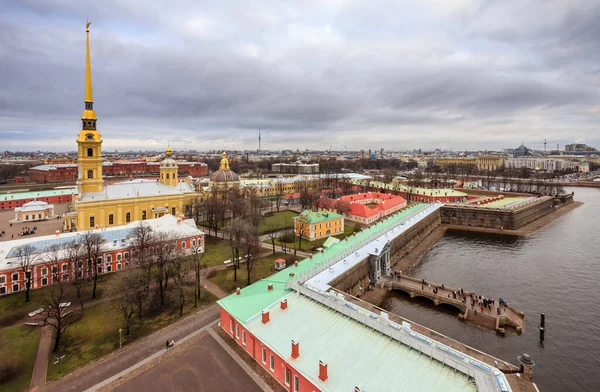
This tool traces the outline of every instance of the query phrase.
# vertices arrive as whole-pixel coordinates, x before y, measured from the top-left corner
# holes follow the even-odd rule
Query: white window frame
[[[118,262],[122,260],[122,255],[121,253],[117,253],[116,256],[116,261]]]
[[[106,258],[106,263],[112,263],[112,255],[108,254],[110,255],[106,255],[105,260]]]
[[[46,286],[48,283],[48,279],[45,277],[41,279],[41,284],[42,286]]]
[[[62,272],[68,272],[68,265],[69,264],[66,263],[62,264],[61,269],[62,267]]]
[[[262,347],[262,363],[266,365],[267,354],[266,349],[265,347]]]
[[[291,381],[291,373],[288,367],[286,365],[285,370],[285,377],[284,382],[286,386],[289,386]]]
[[[246,340],[247,342],[246,335],[246,331],[244,330],[242,330],[242,341],[243,345],[246,345]]]
[[[48,269],[47,267],[43,267],[41,270],[41,275],[43,276],[47,276],[48,274]]]
[[[238,341],[240,337],[239,330],[239,324],[236,324],[235,327],[235,334],[237,340],[238,338]]]
[[[0,281],[0,284],[5,284],[6,282],[6,275],[2,274],[4,275],[0,275],[0,280],[4,280],[2,281]]]
[[[116,267],[117,271],[118,271],[122,269],[122,265],[123,264],[119,263],[117,265],[117,269]]]
[[[299,377],[296,375],[294,375],[294,392],[299,392],[300,390]]]
[[[20,285],[17,283],[13,283],[11,286],[11,292],[19,292],[20,290]],[[14,288],[16,285],[17,289],[15,290]]]
[[[274,372],[275,366],[275,359],[273,354],[270,354],[270,362],[269,366],[271,371]]]
[[[230,319],[230,329],[229,327],[230,333],[234,334],[233,333],[233,319]]]
[[[186,242],[185,240],[181,242],[181,249],[186,249]]]
[[[11,274],[11,281],[14,282],[18,282],[19,280],[19,273],[15,273],[17,272]],[[15,276],[16,274],[17,278],[15,280]]]

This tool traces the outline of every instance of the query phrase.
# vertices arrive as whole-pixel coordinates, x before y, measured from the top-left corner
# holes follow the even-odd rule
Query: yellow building
[[[102,138],[96,127],[97,118],[93,106],[89,36],[89,22],[86,26],[86,72],[85,107],[82,117],[82,129],[77,137],[78,151],[78,196],[73,202],[74,212],[66,213],[64,226],[66,230],[72,229],[83,230],[99,227],[106,227],[122,225],[134,221],[161,217],[166,214],[190,214],[194,200],[197,195],[189,179],[180,182],[177,174],[178,170],[177,163],[171,158],[172,152],[169,146],[166,151],[166,157],[160,164],[160,180],[137,179],[105,185],[102,176]]]
[[[309,210],[305,210],[298,216],[294,218],[294,224],[296,235],[300,235],[309,240],[313,240],[343,233],[344,231],[344,219],[342,215],[326,210],[315,212]]]
[[[481,170],[495,170],[498,168],[503,166],[505,158],[503,156],[491,155],[482,155],[475,158],[471,157],[455,157],[435,158],[435,164],[441,167],[452,165],[463,166],[474,166]]]

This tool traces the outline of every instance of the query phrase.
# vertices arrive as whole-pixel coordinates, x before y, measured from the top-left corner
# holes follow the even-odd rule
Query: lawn
[[[12,367],[15,375],[10,381],[6,380],[0,379],[0,391],[4,392],[13,391],[19,392],[27,390],[29,388],[40,336],[40,331],[31,327],[23,326],[14,326],[16,327],[5,328],[0,330],[0,373],[4,373],[8,367]]]
[[[322,246],[328,237],[327,237],[311,241],[303,238],[301,244],[301,248],[297,248],[298,250],[307,252],[312,251]],[[354,228],[349,226],[344,226],[344,232],[340,234],[332,236],[341,240],[354,232]],[[275,239],[275,246],[282,246],[283,244],[279,239]],[[288,243],[287,245],[288,249],[292,249],[293,253],[294,243]],[[270,238],[262,242],[267,244],[272,245]],[[296,237],[296,248],[298,245],[298,240]]]
[[[30,290],[30,302],[25,303],[25,292],[20,292],[0,297],[0,327],[13,324],[23,318],[27,317],[28,313],[44,306],[46,297],[50,290],[50,286],[37,289]],[[97,299],[102,298],[103,290],[107,283],[113,275],[107,274],[98,276]],[[91,296],[92,282],[82,291],[82,296],[84,300],[84,304],[92,300]],[[67,285],[67,291],[66,300],[71,301],[76,301],[76,293],[75,288],[71,285]]]
[[[119,330],[122,326],[122,319],[114,308],[111,302],[106,302],[84,309],[84,317],[68,330],[61,341],[61,350],[60,355],[66,355],[60,364],[60,375],[58,365],[54,364],[56,358],[55,354],[51,355],[48,366],[47,377],[48,381],[69,373],[77,368],[114,351],[119,348]],[[155,315],[146,317],[132,326],[130,336],[123,336],[123,345],[129,344],[138,339],[165,327],[172,323],[181,319],[175,305]],[[215,302],[216,298],[206,290],[202,290],[202,297],[198,308],[194,308],[193,293],[193,287],[188,287],[187,302],[184,308],[184,317],[203,307]]]
[[[230,241],[207,236],[205,238],[205,244],[206,252],[202,260],[202,264],[207,264],[209,267],[214,266],[222,265],[224,261],[231,259],[231,250]]]
[[[233,280],[234,270],[230,268],[224,270],[216,271],[216,273],[210,280],[228,293],[234,292],[237,287],[244,288],[247,284],[247,271],[245,263],[241,265],[237,272],[237,282]],[[263,279],[271,275],[275,272],[274,268],[274,261],[279,258],[284,258],[286,255],[282,253],[276,253],[265,256],[258,259],[254,262],[251,273],[251,284],[261,279]],[[293,257],[293,255],[288,254],[287,257]]]
[[[259,226],[259,230],[261,234],[268,233],[266,232],[272,231],[272,227],[284,228],[286,226],[292,226],[293,222],[292,218],[298,215],[296,212],[290,211],[281,211],[267,214],[262,217]]]

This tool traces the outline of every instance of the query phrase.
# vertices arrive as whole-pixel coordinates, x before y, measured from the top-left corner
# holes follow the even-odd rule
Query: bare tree
[[[189,264],[182,262],[177,262],[172,265],[171,269],[173,284],[173,289],[171,295],[176,300],[179,307],[179,315],[182,316],[183,314],[183,309],[186,301],[185,290],[186,277],[189,271]]]
[[[83,288],[89,283],[89,278],[86,273],[86,267],[83,263],[82,259],[85,257],[82,246],[76,242],[72,242],[65,247],[64,252],[64,258],[68,261],[70,278],[76,290],[76,298],[79,299],[81,309],[83,309],[83,299],[82,294]]]
[[[145,279],[144,290],[146,294],[149,292],[149,288],[154,260],[155,240],[155,234],[151,227],[142,221],[132,232],[130,235],[132,260],[133,264],[143,272]],[[138,300],[138,307],[137,312],[138,316],[141,320],[143,307],[144,297],[140,297]]]
[[[272,244],[272,251],[274,255],[276,253],[275,246],[275,242],[276,240],[279,236],[280,231],[282,228],[281,226],[274,222],[267,224],[266,231],[268,232],[266,233]]]
[[[60,261],[64,259],[63,248],[57,245],[52,245],[45,253],[44,262],[50,267],[52,283],[44,301],[46,306],[44,308],[43,316],[45,323],[51,327],[54,331],[54,341],[53,352],[57,352],[59,348],[61,339],[63,335],[70,326],[78,320],[76,313],[66,301],[66,292],[65,287],[68,281],[68,275],[61,274],[60,265]]]
[[[146,295],[146,276],[145,272],[139,269],[132,268],[119,273],[110,283],[108,291],[112,299],[112,303],[123,319],[125,330],[125,335],[130,335],[130,328],[134,322],[133,316],[138,312],[140,302],[143,302]]]
[[[234,271],[234,281],[237,281],[237,270],[240,264],[240,249],[242,245],[246,222],[245,222],[244,218],[239,217],[237,218],[231,219],[225,230],[226,230],[229,235],[230,244],[232,252],[232,258],[231,260]]]
[[[203,245],[202,243],[203,239],[199,238],[196,242],[192,244],[192,251],[194,256],[193,261],[195,276],[195,290],[194,307],[197,307],[197,303],[201,296],[201,283],[200,285],[201,277],[201,270],[205,267],[202,263],[202,260],[205,254],[205,249],[203,252]]]
[[[98,233],[94,233],[90,231],[86,231],[81,238],[81,246],[83,247],[83,251],[87,260],[88,276],[93,276],[93,281],[92,298],[96,298],[96,292],[99,266],[98,261],[102,254],[104,245],[101,235]]]
[[[162,307],[164,304],[164,299],[168,284],[169,277],[170,277],[173,264],[178,263],[177,258],[180,254],[179,249],[177,246],[177,239],[174,233],[166,232],[155,233],[155,249],[156,249],[152,271],[156,281],[159,291],[160,303]]]
[[[350,212],[352,208],[351,203],[345,200],[336,200],[333,207],[337,212],[337,213],[342,215],[345,216]]]
[[[247,285],[251,285],[251,272],[253,265],[253,263],[260,250],[259,241],[259,235],[257,227],[252,225],[246,225],[244,232],[244,250],[246,254],[247,280]]]
[[[24,276],[25,288],[25,302],[29,302],[30,300],[31,277],[32,273],[31,268],[36,261],[37,260],[36,249],[33,245],[29,244],[25,244],[16,248],[16,254],[17,262],[19,266],[23,272]]]

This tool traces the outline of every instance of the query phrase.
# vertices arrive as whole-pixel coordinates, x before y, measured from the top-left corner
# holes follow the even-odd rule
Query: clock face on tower
[[[86,134],[86,139],[89,140],[93,140],[93,135],[91,134]]]

